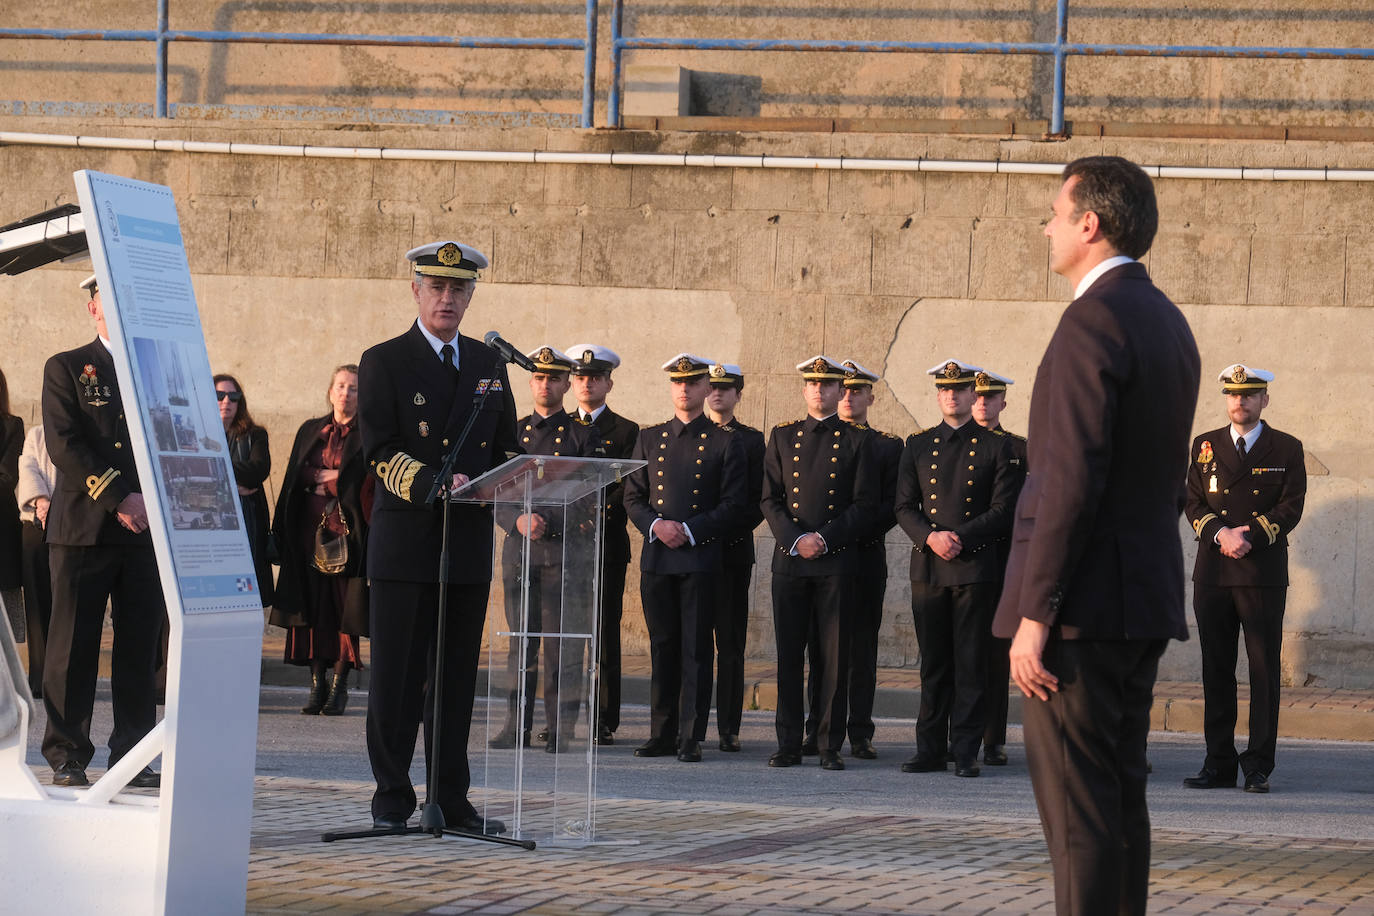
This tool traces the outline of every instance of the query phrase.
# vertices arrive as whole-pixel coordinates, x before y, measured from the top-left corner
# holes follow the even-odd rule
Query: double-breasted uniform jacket
[[[368,349],[359,362],[359,418],[367,470],[377,478],[367,556],[368,577],[421,583],[437,581],[443,517],[438,508],[425,502],[445,453],[457,439],[482,393],[489,391],[458,457],[455,471],[476,478],[520,451],[515,431],[515,407],[504,363],[481,342],[458,334],[458,378],[442,363],[415,324],[404,334]],[[449,581],[474,584],[490,581],[492,570],[492,512],[489,506],[455,503],[451,510],[451,533],[460,539],[450,550]]]
[[[724,538],[724,565],[731,567],[750,567],[756,560],[753,533],[763,518],[760,504],[762,497],[764,456],[766,445],[763,432],[733,419],[720,427],[740,438],[745,451],[747,462],[747,490],[745,504],[736,521]]]
[[[608,458],[627,458],[631,456],[640,429],[636,423],[615,413],[607,406],[595,420],[580,422],[593,428],[591,439],[591,451],[585,457]],[[605,515],[603,527],[604,562],[626,564],[631,558],[626,509],[623,503],[624,485],[622,481],[607,486],[605,492]]]
[[[1028,466],[1027,461],[1027,441],[1025,437],[1008,431],[999,424],[995,429],[1004,434],[1011,453],[1013,466],[1016,473],[1015,492],[1013,499],[1014,504],[1024,484]],[[1004,538],[998,542],[999,574],[1005,572],[1005,567],[1010,553],[1011,531],[1009,527]]]
[[[1239,457],[1230,425],[1204,434],[1193,440],[1188,476],[1186,513],[1199,541],[1193,581],[1214,586],[1282,587],[1288,585],[1287,534],[1297,526],[1303,512],[1307,482],[1302,442],[1266,424],[1244,460]],[[1247,526],[1251,550],[1240,560],[1224,557],[1214,539],[1221,528]]]
[[[148,530],[136,535],[120,524],[114,512],[129,493],[142,492],[132,450],[113,358],[98,338],[83,347],[53,355],[45,365],[43,387],[43,418],[47,448],[58,473],[48,518],[47,543],[68,546],[118,545],[152,545]]]
[[[901,438],[881,431],[866,424],[855,424],[856,428],[867,432],[880,480],[881,490],[879,509],[870,520],[870,524],[859,544],[860,575],[886,577],[887,570],[885,537],[897,523],[895,508],[898,475],[904,443]]]
[[[1019,475],[1005,434],[984,428],[970,420],[956,430],[944,422],[908,437],[899,469],[895,514],[904,531],[912,538],[910,580],[938,587],[946,587],[998,581],[1002,570],[996,545],[1010,533]],[[952,561],[942,559],[926,548],[925,541],[933,530],[952,531],[960,537],[961,551]]]
[[[857,546],[879,508],[882,482],[870,449],[869,436],[834,415],[822,421],[813,417],[781,424],[773,429],[765,453],[762,511],[776,540],[771,571],[792,576],[852,575],[858,572]],[[827,553],[810,561],[791,554],[792,547],[802,535],[818,532],[827,544]]]
[[[314,558],[301,554],[299,533],[303,525],[318,525],[318,517],[303,519],[306,486],[300,475],[323,428],[333,419],[332,413],[303,422],[296,435],[279,494],[272,526],[280,555],[280,570],[270,622],[281,627],[314,625],[305,596],[304,572]],[[348,525],[348,561],[341,575],[348,579],[344,606],[341,610],[341,632],[365,636],[369,633],[369,598],[366,586],[366,559],[369,531],[362,502],[362,493],[367,472],[360,429],[356,429],[342,439],[342,457],[337,484],[339,506]]]
[[[534,412],[516,422],[521,451],[529,454],[569,457],[593,457],[591,442],[593,432],[590,427],[578,422],[562,408],[545,418]],[[531,565],[554,565],[562,562],[564,521],[561,509],[540,507],[534,510],[545,518],[547,524],[545,537],[531,541]],[[498,510],[499,522],[508,535],[504,540],[502,552],[503,570],[517,571],[521,560],[523,538],[516,529],[516,520],[520,514],[519,507],[503,506]]]
[[[624,503],[631,520],[646,538],[640,558],[642,571],[668,575],[718,570],[722,564],[725,538],[735,529],[746,510],[748,460],[741,437],[718,426],[703,414],[686,424],[677,418],[640,430],[632,456],[648,463],[632,473],[626,481]],[[650,526],[660,518],[685,523],[695,543],[674,549],[666,547],[660,540],[649,541]]]

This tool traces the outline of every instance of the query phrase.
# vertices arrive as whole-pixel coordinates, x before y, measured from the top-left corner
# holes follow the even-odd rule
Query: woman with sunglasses
[[[269,519],[267,498],[264,490],[271,464],[267,430],[253,422],[241,385],[231,374],[216,374],[214,378],[218,408],[227,439],[233,473],[236,481],[255,572],[258,580],[262,605],[266,608],[273,603],[274,593],[272,570],[268,546]]]

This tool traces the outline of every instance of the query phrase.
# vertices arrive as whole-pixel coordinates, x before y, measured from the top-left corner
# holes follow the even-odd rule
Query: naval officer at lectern
[[[448,827],[501,833],[505,826],[494,820],[484,823],[466,797],[470,781],[467,751],[476,669],[492,574],[493,522],[490,508],[456,503],[451,509],[445,646],[435,646],[442,510],[425,501],[444,456],[456,442],[474,409],[480,411],[458,456],[452,484],[455,488],[499,465],[519,450],[515,427],[515,408],[504,363],[481,342],[457,333],[487,258],[468,246],[447,240],[422,246],[406,253],[414,268],[411,290],[419,318],[404,334],[366,350],[359,363],[359,417],[366,459],[377,484],[366,560],[371,586],[370,614],[372,654],[366,732],[369,755],[377,785],[371,807],[375,827],[402,827],[417,805],[409,772],[419,725],[424,720],[427,766],[434,769],[435,797]],[[440,648],[444,659],[440,760],[432,759],[435,660]]]

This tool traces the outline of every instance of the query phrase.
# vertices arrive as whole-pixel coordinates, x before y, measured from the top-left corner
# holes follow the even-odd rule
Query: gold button
[[[443,439],[442,441],[442,445],[444,446],[448,446],[449,444],[449,440],[447,439]]]
[[[795,471],[792,473],[793,478],[797,478],[800,476],[799,472]]]
[[[660,499],[656,500],[658,505],[663,505],[664,501],[664,500],[660,498]],[[609,505],[607,508],[610,509]]]
[[[794,487],[792,490],[793,493],[799,493],[799,487]]]
[[[833,456],[832,457],[831,459],[830,459],[832,463],[836,463],[838,462],[838,458]]]
[[[666,460],[664,456],[659,456],[657,460],[659,461],[657,462],[663,462]]]
[[[798,509],[799,509],[799,503],[793,503],[791,508]]]
[[[1252,491],[1253,495],[1259,495],[1260,490],[1254,490]]]
[[[525,431],[529,431],[532,430],[532,426],[530,424],[526,424],[525,429]]]
[[[967,483],[967,485],[972,486],[974,482],[973,480],[968,480]]]
[[[1221,511],[1221,515],[1223,515],[1223,516],[1227,515],[1227,510],[1223,509]]]
[[[698,449],[699,451],[703,451],[705,450],[705,446],[699,446]]]
[[[557,427],[557,431],[561,433],[565,430],[565,427],[560,425],[561,426]]]
[[[666,449],[666,444],[661,443],[660,445],[660,449]]]
[[[938,456],[939,452],[938,450],[932,450],[931,454],[932,456],[933,457]]]
[[[835,495],[836,491],[832,489],[828,491],[828,495]]]
[[[486,441],[481,442],[479,447],[486,448],[488,444]],[[442,441],[444,445],[448,445],[448,440],[446,439]]]
[[[930,466],[931,470],[935,470],[937,469],[937,465],[933,464]]]
[[[657,490],[662,491],[664,488],[662,484],[658,484],[660,485],[657,485]]]
[[[965,515],[966,518],[971,517],[971,512],[966,512]]]
[[[1256,511],[1252,511],[1252,517],[1258,517],[1258,512]]]
[[[828,505],[827,508],[829,510],[834,510],[835,507],[832,505]]]
[[[796,433],[796,437],[800,437],[803,435],[803,431],[799,429]]]
[[[1229,495],[1229,489],[1224,489],[1222,494]]]
[[[939,437],[935,437],[934,439],[933,437],[933,441],[935,444],[939,444],[941,440]]]
[[[122,447],[122,442],[117,441],[115,444],[115,448],[117,449],[121,449]]]
[[[928,513],[932,515],[937,514],[938,510],[936,508],[931,508]]]
[[[669,434],[666,430],[661,433],[662,438],[668,438]]]
[[[840,430],[836,430],[832,433],[835,437],[839,437],[841,434]]]
[[[938,494],[931,494],[929,498],[932,500],[938,499]]]
[[[937,483],[937,479],[935,478],[930,478],[929,481],[930,484],[935,484]]]
[[[800,457],[794,455],[794,459],[793,457],[794,462],[799,462],[800,458]]]
[[[530,441],[530,437],[526,436],[527,437],[523,437],[522,442],[527,443]]]
[[[696,458],[695,463],[699,465],[702,464],[702,460],[701,459],[697,459]]]
[[[972,502],[972,498],[970,497],[966,497],[965,499],[966,503],[970,503]]]
[[[974,470],[974,466],[973,465],[969,465],[968,468],[970,470]]]
[[[664,476],[664,471],[660,470],[657,472],[657,476],[661,477]]]
[[[832,448],[837,450],[841,447],[838,443],[834,443],[836,444],[833,444]]]
[[[701,433],[700,434],[700,438],[704,440],[705,439],[707,438],[707,433],[703,432]]]
[[[699,495],[699,491],[698,489],[694,489],[693,491],[693,495]]]
[[[698,508],[699,507],[695,504],[694,504],[690,507],[694,510],[697,510]]]
[[[970,458],[971,457],[975,457],[976,455],[976,451],[971,450],[969,453]]]
[[[799,449],[800,447],[800,443],[794,443],[794,449]]]
[[[699,473],[694,475],[694,479],[701,479],[701,473],[700,475]]]
[[[978,441],[977,437],[973,437],[971,440],[972,443],[976,444]]]
[[[558,444],[562,441],[561,437],[556,437],[555,439],[555,443]]]

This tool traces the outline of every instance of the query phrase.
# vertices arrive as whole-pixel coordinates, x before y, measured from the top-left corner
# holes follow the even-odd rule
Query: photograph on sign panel
[[[168,509],[173,528],[179,530],[235,530],[239,528],[237,499],[227,461],[217,458],[171,456],[158,456]]]
[[[191,360],[183,345],[175,341],[135,337],[133,343],[141,378],[146,407],[156,449],[161,452],[199,453],[204,450],[220,452],[220,442],[204,434],[199,378],[190,368]]]

